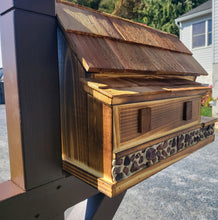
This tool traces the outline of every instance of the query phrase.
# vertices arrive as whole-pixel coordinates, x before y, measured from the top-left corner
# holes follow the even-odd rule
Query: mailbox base
[[[158,139],[149,146],[143,149],[143,145],[140,145],[140,148],[132,152],[127,151],[125,152],[120,152],[114,155],[115,158],[112,163],[112,169],[111,173],[113,180],[111,181],[103,177],[98,177],[91,174],[66,161],[63,161],[63,169],[93,186],[108,196],[113,197],[133,186],[145,179],[162,170],[172,164],[184,158],[197,150],[214,141],[214,123],[217,119],[202,117],[202,121],[201,124],[194,126],[190,128],[167,136],[162,139]],[[143,158],[148,161],[142,162]],[[128,162],[126,158],[130,159]]]

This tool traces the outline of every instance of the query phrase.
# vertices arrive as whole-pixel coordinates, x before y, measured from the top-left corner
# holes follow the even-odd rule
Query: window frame
[[[209,44],[209,33],[213,34],[212,33],[213,31],[213,27],[212,28],[210,32],[209,32],[208,28],[209,26],[208,24],[211,19],[211,23],[212,22],[212,18],[208,18],[200,20],[199,20],[193,23],[192,24],[191,28],[192,27],[191,33],[192,37],[192,49],[196,49],[200,48],[211,47],[213,42],[211,39],[211,44]],[[199,36],[204,34],[198,34],[194,35],[193,32],[193,26],[196,24],[204,22],[205,24],[205,33],[204,31],[205,39],[205,44],[201,46],[195,46],[194,48],[194,36]],[[211,24],[213,25],[213,23]]]

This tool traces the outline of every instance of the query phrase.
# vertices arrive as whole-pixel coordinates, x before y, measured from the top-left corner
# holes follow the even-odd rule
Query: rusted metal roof
[[[207,75],[206,71],[202,68],[198,62],[192,57],[192,53],[184,46],[177,36],[160,31],[147,26],[114,16],[96,11],[85,7],[62,1],[58,3],[56,7],[58,20],[71,46],[76,53],[87,72],[123,72],[159,74],[190,75],[194,76],[203,75]]]

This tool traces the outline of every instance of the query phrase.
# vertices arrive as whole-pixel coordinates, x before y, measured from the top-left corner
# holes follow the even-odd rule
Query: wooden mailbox
[[[191,53],[179,40],[176,36],[130,21],[66,2],[58,2],[57,7],[57,14],[59,23],[58,40],[61,103],[61,119],[62,141],[63,169],[87,182],[107,195],[112,197],[177,161],[214,140],[214,120],[200,117],[201,97],[207,92],[208,88],[196,82],[196,77],[200,75],[208,75],[205,71],[193,57]]]

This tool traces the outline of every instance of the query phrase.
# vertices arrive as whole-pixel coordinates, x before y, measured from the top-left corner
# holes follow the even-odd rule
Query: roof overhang
[[[182,17],[180,17],[176,19],[175,20],[176,25],[178,25],[178,23],[193,19],[198,17],[206,15],[211,13],[212,15],[212,9],[208,9],[208,10],[201,11],[193,14]]]

